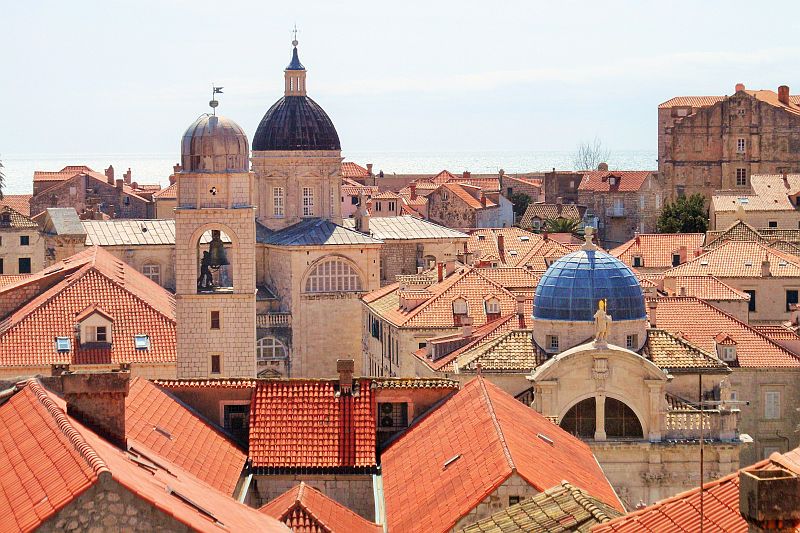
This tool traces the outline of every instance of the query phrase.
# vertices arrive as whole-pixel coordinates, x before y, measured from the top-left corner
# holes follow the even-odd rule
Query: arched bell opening
[[[234,287],[234,278],[232,260],[234,254],[232,238],[220,229],[210,229],[203,233],[197,244],[197,293],[232,292]]]

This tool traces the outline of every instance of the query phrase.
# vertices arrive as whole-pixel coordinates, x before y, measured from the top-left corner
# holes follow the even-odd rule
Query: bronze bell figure
[[[215,269],[225,265],[229,265],[225,252],[220,230],[212,230],[212,238],[209,245],[209,253],[208,262],[210,268]]]

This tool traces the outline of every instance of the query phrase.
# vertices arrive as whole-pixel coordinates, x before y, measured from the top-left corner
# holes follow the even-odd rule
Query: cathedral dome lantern
[[[203,114],[187,128],[182,138],[182,167],[185,172],[248,172],[249,144],[247,136],[241,127],[232,120],[218,115]]]
[[[298,42],[294,39],[291,62],[285,69],[285,95],[272,105],[261,120],[253,139],[253,151],[293,151],[302,150],[325,151],[340,151],[341,147],[338,135],[332,121],[323,109],[307,95],[306,84],[306,70],[299,59],[297,46]]]

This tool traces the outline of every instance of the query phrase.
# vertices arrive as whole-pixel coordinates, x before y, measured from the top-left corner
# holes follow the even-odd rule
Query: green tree
[[[697,193],[687,197],[679,197],[673,202],[665,204],[659,217],[656,230],[660,233],[703,233],[707,230],[708,224],[708,211],[705,204],[705,197],[701,194]]]
[[[574,234],[578,233],[580,221],[576,219],[572,219],[560,217],[553,219],[547,219],[545,222],[545,228],[548,233],[569,233]]]
[[[532,200],[530,196],[524,193],[518,192],[512,194],[509,199],[513,205],[513,211],[516,219],[517,218],[521,217],[525,212],[528,206]]]

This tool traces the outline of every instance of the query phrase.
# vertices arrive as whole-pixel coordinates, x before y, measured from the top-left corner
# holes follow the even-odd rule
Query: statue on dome
[[[598,301],[598,309],[594,315],[595,331],[595,345],[603,345],[607,344],[607,340],[610,327],[612,321],[612,317],[606,313],[606,299],[602,299]]]

